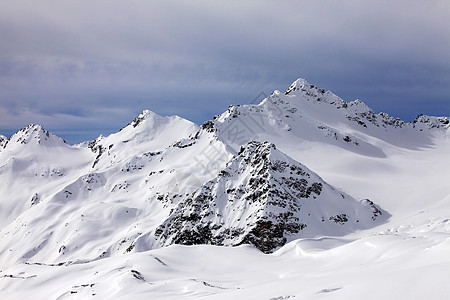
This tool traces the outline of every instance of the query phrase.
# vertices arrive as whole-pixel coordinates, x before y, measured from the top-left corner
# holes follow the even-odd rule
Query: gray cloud
[[[89,137],[121,128],[143,109],[147,108],[162,114],[177,114],[197,122],[201,122],[219,113],[232,103],[248,103],[261,91],[268,93],[275,89],[284,89],[298,77],[306,77],[310,82],[331,90],[348,101],[358,97],[374,108],[409,120],[419,113],[449,115],[450,75],[450,3],[446,1],[258,1],[229,1],[221,3],[208,1],[166,1],[162,3],[151,1],[97,1],[87,4],[76,1],[18,1],[3,4],[0,18],[0,132],[8,134],[32,122],[40,123],[51,130],[70,137],[71,130],[81,136]]]

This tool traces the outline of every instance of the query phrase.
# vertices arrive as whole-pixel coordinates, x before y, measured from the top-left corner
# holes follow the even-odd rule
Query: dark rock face
[[[414,125],[424,125],[429,128],[449,128],[450,121],[450,117],[432,117],[423,115],[419,115],[413,122]]]
[[[349,221],[348,220],[348,219],[346,214],[338,214],[340,215],[333,216],[329,218],[331,220],[335,222],[335,223],[344,224]]]
[[[277,248],[281,245],[283,245],[288,241],[284,236],[285,229],[283,224],[273,224],[272,221],[267,221],[259,220],[248,234],[243,238],[242,243],[255,245],[260,250],[265,253],[270,253],[273,249]]]
[[[104,146],[99,143],[99,139],[95,140],[94,140],[89,143],[88,148],[90,148],[92,152],[96,153],[97,155],[93,163],[92,168],[94,168],[98,163],[102,155],[105,153],[106,149]]]
[[[0,135],[0,152],[4,147],[5,149],[7,142],[8,144],[9,139],[6,137],[2,135]]]
[[[155,230],[154,237],[160,246],[175,244],[193,245],[198,244],[229,245],[251,244],[265,253],[270,253],[284,245],[291,240],[298,237],[313,223],[340,225],[350,221],[351,217],[343,212],[355,209],[346,207],[346,202],[342,202],[342,209],[332,210],[326,215],[319,215],[322,211],[316,211],[315,206],[323,206],[322,202],[329,201],[330,194],[338,201],[344,201],[345,196],[326,184],[315,174],[302,165],[294,161],[278,151],[274,145],[268,142],[261,143],[251,141],[233,159],[229,161],[226,168],[220,172],[216,178],[203,185],[201,189],[187,195],[176,195],[183,199],[171,212],[170,216]],[[170,196],[158,197],[161,202],[170,201]],[[374,210],[369,202],[365,202],[365,207]],[[359,202],[353,200],[355,206],[362,206]],[[325,187],[327,195],[321,196]],[[308,206],[308,210],[303,209]]]
[[[214,122],[210,120],[205,122],[204,122],[201,127],[204,130],[211,133],[215,132],[214,123]]]
[[[135,118],[129,125],[133,126],[133,128],[135,128],[141,124],[146,118],[148,114],[146,111],[143,111],[140,115]]]

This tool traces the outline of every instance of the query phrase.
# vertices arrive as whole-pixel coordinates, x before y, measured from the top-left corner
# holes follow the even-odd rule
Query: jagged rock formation
[[[388,215],[370,201],[359,202],[332,187],[324,182],[321,178],[304,166],[278,151],[273,143],[267,142],[251,142],[244,147],[240,151],[215,178],[203,185],[201,189],[185,197],[171,213],[169,217],[156,230],[155,235],[161,246],[174,243],[190,245],[197,244],[232,245],[252,244],[265,253],[269,253],[282,246],[292,239],[319,234],[326,235],[342,235],[358,228],[370,227],[374,221],[380,218],[386,219]]]
[[[6,145],[8,143],[8,139],[7,137],[0,134],[0,151],[2,151],[2,150]]]
[[[413,122],[414,126],[417,126],[422,128],[424,127],[429,129],[436,128],[441,129],[445,129],[450,127],[450,118],[448,117],[434,117],[422,115],[419,115]]]

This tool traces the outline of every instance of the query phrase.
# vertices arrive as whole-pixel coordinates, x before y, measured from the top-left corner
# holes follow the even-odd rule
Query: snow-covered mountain
[[[9,138],[0,152],[0,189],[2,193],[0,204],[0,226],[6,226],[21,214],[42,200],[68,181],[79,177],[89,160],[94,156],[87,152],[68,145],[60,138],[52,134],[39,125],[29,125]]]
[[[112,165],[143,153],[159,151],[165,149],[174,143],[198,131],[199,126],[177,116],[169,117],[162,117],[148,110],[145,110],[129,124],[118,132],[107,137],[101,136],[87,145],[91,150],[97,154],[93,167],[98,163]]]
[[[329,144],[366,156],[382,157],[386,143],[395,146],[406,148],[420,147],[429,142],[430,136],[430,130],[422,134],[423,129],[445,129],[449,127],[449,117],[440,117],[419,116],[413,123],[408,123],[392,117],[385,113],[377,114],[359,99],[348,103],[332,93],[311,85],[305,79],[298,79],[283,93],[275,91],[258,105],[230,106],[227,112],[215,118],[213,123],[220,138],[238,149],[243,141],[267,139],[273,141],[289,154],[288,147],[297,143],[286,143],[285,140],[294,140],[300,143],[305,142],[317,142]]]
[[[180,196],[182,200],[163,223],[155,232],[160,244],[167,245],[175,243],[189,245],[199,244],[230,245],[251,244],[267,254],[297,238],[321,236],[339,236],[361,228],[374,227],[373,222],[383,215],[382,211],[368,199],[358,201],[327,184],[317,175],[304,166],[278,151],[274,144],[268,142],[262,143],[253,141],[242,147],[238,154],[228,162],[226,168],[219,172],[216,178],[206,183],[198,190],[190,194]],[[166,195],[162,201],[170,201],[171,195]]]
[[[384,113],[376,113],[360,100],[346,102],[331,92],[312,85],[299,78],[284,92],[276,91],[257,105],[230,106],[228,110],[199,126],[177,116],[163,117],[146,110],[117,133],[71,147],[39,125],[30,125],[8,138],[0,135],[0,296],[24,298],[19,283],[44,298],[99,295],[103,298],[137,297],[178,298],[204,295],[229,297],[232,293],[243,298],[262,298],[259,292],[292,291],[287,294],[271,294],[273,299],[292,298],[296,295],[312,298],[326,295],[344,297],[361,295],[370,282],[351,283],[356,277],[343,275],[340,284],[326,274],[345,274],[347,269],[359,272],[358,262],[376,264],[371,270],[383,277],[385,264],[390,270],[415,269],[415,265],[407,265],[412,257],[421,260],[416,272],[445,274],[450,262],[444,252],[449,249],[450,183],[448,172],[450,168],[449,117],[421,116],[409,124]],[[292,278],[292,282],[305,281],[301,289],[283,282],[266,287],[265,282],[273,281],[271,269],[279,273],[275,278]],[[309,296],[304,291],[321,286],[312,278],[319,278],[328,284]],[[295,271],[303,262],[308,266],[305,272],[315,273],[310,279]],[[195,258],[192,263],[179,261],[185,254]],[[217,268],[222,268],[220,274],[236,274],[232,282],[227,275],[217,276]],[[251,264],[256,263],[268,269],[256,271]],[[317,271],[323,264],[332,268],[322,273]],[[195,270],[208,270],[204,279]],[[229,255],[230,259],[218,259],[222,254]],[[107,287],[111,280],[116,285],[114,289]],[[173,244],[198,245],[189,248]],[[139,262],[149,260],[145,269]],[[205,244],[237,247],[212,247]],[[338,256],[343,264],[333,263]],[[56,277],[68,277],[67,282]]]

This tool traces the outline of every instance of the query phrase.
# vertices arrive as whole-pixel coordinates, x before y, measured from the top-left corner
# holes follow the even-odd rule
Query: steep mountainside
[[[199,160],[215,137],[189,121],[176,117],[161,117],[149,111],[145,111],[119,133],[106,137],[101,137],[85,146],[71,147],[41,127],[31,126],[12,137],[11,141],[0,155],[0,171],[2,196],[0,203],[2,218],[2,231],[0,248],[4,254],[0,258],[4,266],[31,260],[55,263],[80,260],[87,261],[130,252],[135,247],[141,251],[152,249],[153,243],[145,238],[170,214],[170,208],[162,207],[158,197],[170,191],[180,193],[191,191],[201,186],[204,181],[211,179],[218,170],[224,166],[229,157],[224,145],[218,142],[214,145],[215,156],[219,155],[221,159],[212,161]],[[92,227],[100,228],[99,235],[92,235]],[[50,214],[58,217],[44,218]]]
[[[311,85],[305,79],[297,79],[284,94],[277,90],[258,105],[230,106],[228,111],[216,117],[211,123],[220,139],[233,147],[237,151],[242,144],[251,140],[269,140],[277,144],[284,151],[295,158],[289,149],[295,142],[300,143],[308,142],[323,143],[345,149],[361,155],[375,157],[386,157],[385,149],[392,146],[413,149],[431,144],[430,129],[444,129],[449,127],[449,117],[437,117],[420,116],[411,124],[392,117],[385,113],[377,114],[360,100],[346,102],[331,92]]]
[[[421,116],[409,123],[372,110],[360,100],[348,102],[299,78],[284,92],[276,91],[257,105],[230,106],[228,110],[199,126],[177,116],[163,117],[147,110],[117,133],[71,147],[39,125],[30,125],[8,138],[0,136],[0,299],[15,294],[19,298],[21,290],[40,291],[43,299],[74,296],[87,297],[97,293],[103,298],[129,297],[130,293],[159,298],[188,296],[194,298],[222,293],[229,299],[232,292],[242,298],[269,293],[276,299],[285,299],[297,294],[311,299],[316,295],[361,295],[373,287],[374,282],[347,275],[363,272],[380,285],[387,286],[386,280],[401,281],[405,278],[397,274],[411,271],[411,278],[448,271],[448,237],[450,233],[450,181],[448,177],[450,145],[449,117]],[[203,244],[237,246],[232,248],[197,246],[187,248],[173,244],[194,245]],[[232,258],[220,263],[221,253],[232,253]],[[218,275],[217,263],[230,275]],[[293,294],[272,294],[276,291],[293,290]],[[185,259],[184,254],[189,252],[193,260]],[[203,280],[204,269],[210,271]],[[425,286],[435,287],[430,280]],[[263,271],[254,266],[264,265]],[[339,273],[343,279],[335,281]]]
[[[61,139],[52,134],[39,125],[30,125],[12,136],[0,153],[0,187],[1,194],[0,203],[0,224],[3,228],[22,213],[53,193],[61,186],[74,178],[78,178],[83,173],[88,161],[92,159],[92,155],[86,151],[69,146]]]
[[[277,150],[274,144],[268,143],[251,142],[243,148],[239,152],[215,178],[203,185],[201,189],[185,196],[162,225],[158,227],[155,234],[161,245],[178,244],[192,245],[196,244],[237,245],[249,243],[266,253],[271,252],[296,238],[326,235],[343,235],[357,229],[368,228],[380,223],[378,219],[386,220],[386,214],[368,199],[358,201],[327,184],[318,176],[307,168]],[[167,195],[164,200],[169,201],[171,196]]]

